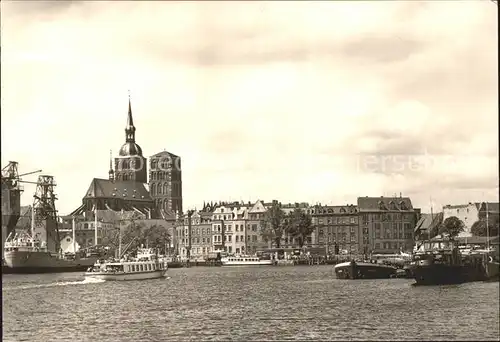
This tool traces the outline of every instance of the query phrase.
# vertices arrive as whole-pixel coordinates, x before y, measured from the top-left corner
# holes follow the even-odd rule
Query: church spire
[[[135,130],[136,130],[134,126],[133,121],[131,106],[130,91],[129,92],[129,103],[127,120],[127,124],[125,129],[126,135],[126,142],[130,142],[135,143]]]
[[[110,168],[108,172],[109,178],[109,180],[113,181],[114,179],[114,172],[112,164],[112,150],[110,150],[110,155],[109,166]]]

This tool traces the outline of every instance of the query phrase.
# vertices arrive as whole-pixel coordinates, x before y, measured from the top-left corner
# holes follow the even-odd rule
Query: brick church
[[[82,200],[82,205],[71,213],[70,216],[91,215],[94,210],[135,211],[149,218],[156,219],[163,218],[170,219],[183,212],[182,205],[182,181],[181,158],[167,151],[163,151],[153,155],[149,158],[149,183],[147,170],[148,162],[144,156],[141,148],[136,142],[136,128],[133,121],[131,102],[129,97],[127,121],[125,129],[125,142],[119,150],[118,155],[114,160],[114,169],[110,154],[110,168],[108,172],[108,179],[94,178]]]

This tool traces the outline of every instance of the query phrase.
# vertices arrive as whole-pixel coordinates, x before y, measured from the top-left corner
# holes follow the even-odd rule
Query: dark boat
[[[462,255],[459,250],[457,243],[451,239],[443,238],[422,242],[418,247],[414,255],[414,259],[411,264],[408,270],[418,285],[434,285],[457,284],[474,281],[486,280],[485,260],[485,256],[481,254],[474,254]]]
[[[393,278],[397,276],[397,269],[391,266],[374,263],[366,262],[357,262],[353,260],[352,261],[340,263],[334,266],[334,270],[337,278],[340,279],[384,279]]]

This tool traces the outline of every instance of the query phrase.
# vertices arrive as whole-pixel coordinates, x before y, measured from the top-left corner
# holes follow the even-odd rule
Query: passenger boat
[[[409,270],[412,276],[415,280],[416,284],[427,285],[456,284],[487,279],[485,268],[486,255],[483,253],[461,253],[456,242],[448,238],[442,238],[421,242],[414,254],[414,259],[410,265]]]
[[[397,276],[397,268],[390,266],[376,263],[364,262],[357,262],[353,260],[352,261],[340,263],[334,266],[334,271],[338,279],[382,279],[393,278]]]
[[[164,277],[169,266],[165,260],[158,258],[158,256],[153,249],[147,248],[138,249],[137,258],[126,257],[119,260],[112,260],[103,262],[99,261],[89,268],[85,274],[85,280],[92,280],[117,281],[132,280],[136,280],[155,279]]]
[[[222,266],[257,266],[274,265],[274,261],[271,259],[265,259],[255,256],[237,255],[239,256],[228,256],[221,258],[221,262]]]

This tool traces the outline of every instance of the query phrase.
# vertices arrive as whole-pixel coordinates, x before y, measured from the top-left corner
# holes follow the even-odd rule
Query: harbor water
[[[413,280],[405,279],[370,280],[337,280],[331,266],[312,266],[308,267],[246,267],[224,268],[194,267],[169,270],[165,279],[145,281],[90,283],[84,281],[83,273],[32,275],[4,275],[2,280],[3,292],[3,341],[172,341],[195,340],[400,340],[499,340],[499,284],[478,282],[447,286],[412,286]]]

